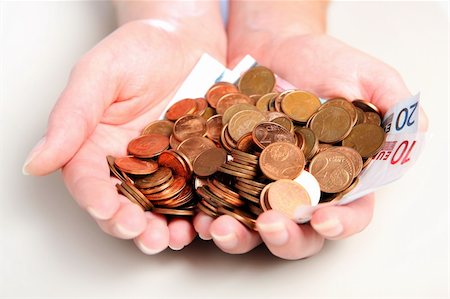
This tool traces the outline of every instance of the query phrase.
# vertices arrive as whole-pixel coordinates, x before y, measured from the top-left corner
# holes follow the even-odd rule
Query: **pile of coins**
[[[173,104],[166,112],[166,119],[152,122],[143,129],[142,135],[129,142],[128,149],[129,156],[107,159],[112,173],[123,182],[117,185],[119,191],[144,209],[168,215],[190,216],[199,210],[210,216],[230,215],[251,229],[255,229],[255,220],[260,213],[273,208],[296,220],[295,209],[301,205],[313,205],[339,199],[358,184],[358,176],[384,144],[386,135],[381,125],[381,114],[378,108],[369,102],[362,100],[349,101],[341,97],[323,101],[310,92],[299,90],[275,91],[275,76],[271,70],[262,66],[255,66],[242,75],[237,85],[225,82],[217,82],[207,92],[204,98],[184,99]]]

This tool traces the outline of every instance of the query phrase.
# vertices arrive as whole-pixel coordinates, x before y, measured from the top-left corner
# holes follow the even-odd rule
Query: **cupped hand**
[[[364,99],[369,100],[379,107],[383,113],[397,101],[407,98],[410,94],[401,77],[395,70],[380,61],[349,46],[327,35],[296,35],[277,37],[263,31],[246,32],[237,30],[229,38],[228,60],[230,67],[234,65],[246,54],[252,55],[259,64],[269,67],[278,75],[300,89],[310,91],[323,98],[342,97],[349,99]],[[263,241],[273,254],[284,259],[299,259],[313,255],[321,250],[325,239],[335,240],[345,238],[361,231],[370,223],[373,213],[374,195],[370,194],[347,205],[326,207],[315,211],[309,224],[298,225],[276,211],[268,211],[259,216],[256,223],[259,233],[251,232],[238,222],[229,216],[222,216],[214,220],[203,214],[199,214],[194,220],[194,225],[200,236],[205,239],[212,239],[223,250],[230,253],[243,253],[249,251]],[[427,130],[427,119],[422,110],[420,130]]]
[[[180,249],[191,242],[195,236],[195,232],[190,221],[178,219],[168,222],[165,217],[143,211],[115,190],[116,179],[111,179],[106,159],[106,155],[121,156],[126,155],[126,146],[131,139],[139,135],[142,128],[151,121],[157,119],[177,89],[193,67],[202,53],[206,52],[223,62],[225,57],[225,32],[215,32],[214,44],[206,35],[199,34],[198,28],[191,28],[158,20],[133,21],[121,27],[107,37],[84,56],[72,70],[68,84],[50,115],[47,132],[44,137],[32,151],[24,166],[24,173],[35,175],[44,175],[61,168],[66,186],[79,205],[90,213],[104,231],[119,238],[134,239],[136,244],[144,253],[151,254],[159,252],[169,246],[174,249]]]

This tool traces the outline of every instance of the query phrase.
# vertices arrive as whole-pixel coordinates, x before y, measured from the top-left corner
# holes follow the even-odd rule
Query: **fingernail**
[[[22,173],[25,175],[30,175],[28,168],[29,165],[33,160],[42,150],[46,140],[45,135],[34,147],[28,155],[22,168]]]
[[[205,236],[205,235],[198,233],[199,237],[203,240],[207,241],[212,239],[212,236],[210,235]]]
[[[339,220],[335,218],[332,218],[320,223],[313,224],[313,228],[322,235],[326,237],[335,237],[341,234],[343,230],[343,226]]]
[[[173,249],[171,250],[176,250],[177,251],[183,249],[184,248],[183,244],[182,246],[179,246],[169,245],[169,248]]]
[[[114,230],[121,236],[124,238],[129,239],[136,237],[141,232],[137,231],[133,231],[127,228],[126,228],[120,224],[115,224],[114,226]]]
[[[105,220],[109,219],[109,215],[106,216],[104,215],[100,212],[94,208],[92,207],[87,207],[86,209],[89,214],[94,218],[100,220]]]
[[[281,246],[287,243],[289,238],[289,234],[284,222],[261,223],[258,222],[257,225],[258,231],[261,233],[265,243],[269,243],[269,244],[277,246]]]
[[[238,239],[235,233],[234,232],[230,232],[230,233],[223,235],[219,235],[211,233],[213,240],[221,247],[227,249],[234,249],[238,244]]]
[[[135,243],[140,250],[144,253],[148,255],[153,255],[159,253],[165,249],[156,249],[150,248],[146,246],[142,243],[140,241],[136,241]]]

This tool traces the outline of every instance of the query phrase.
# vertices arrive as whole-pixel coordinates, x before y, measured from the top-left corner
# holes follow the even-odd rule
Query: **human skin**
[[[259,64],[267,66],[277,74],[298,88],[311,91],[323,98],[342,97],[349,99],[366,99],[374,103],[384,112],[397,101],[407,98],[411,95],[397,71],[378,60],[347,45],[325,34],[326,7],[327,3],[323,1],[231,1],[228,28],[228,65],[233,66],[246,54],[253,56]],[[317,210],[308,224],[298,225],[280,213],[272,210],[261,214],[255,223],[259,233],[249,231],[232,217],[222,216],[215,220],[201,213],[194,219],[194,225],[200,236],[205,239],[212,239],[223,251],[237,254],[249,251],[263,241],[273,254],[284,259],[300,259],[316,254],[323,247],[325,239],[336,240],[348,237],[363,230],[372,220],[374,205],[374,194],[369,194],[347,205],[328,207]],[[421,111],[421,130],[426,130],[427,124],[426,115]]]
[[[298,225],[275,211],[264,212],[257,220],[258,234],[247,230],[238,222],[229,216],[222,216],[215,220],[201,213],[195,217],[193,223],[179,219],[168,222],[163,216],[143,211],[117,192],[114,186],[117,180],[111,179],[105,159],[106,155],[122,156],[126,154],[126,145],[148,123],[158,117],[202,53],[206,52],[231,68],[246,54],[250,54],[258,61],[297,87],[315,92],[322,97],[343,96],[349,99],[362,98],[373,101],[384,111],[396,101],[405,98],[410,94],[397,72],[381,62],[325,35],[326,3],[310,1],[293,2],[231,1],[227,39],[220,15],[219,3],[215,1],[196,1],[179,3],[179,1],[137,2],[116,2],[119,22],[123,25],[81,58],[73,69],[67,85],[49,118],[48,129],[42,142],[33,149],[24,165],[24,172],[33,175],[44,175],[61,168],[66,186],[80,206],[88,211],[104,231],[119,238],[134,239],[136,244],[144,253],[155,254],[167,248],[181,249],[192,241],[197,231],[203,239],[213,239],[219,248],[228,253],[248,252],[263,241],[274,255],[287,259],[298,259],[313,255],[321,249],[325,239],[341,239],[363,230],[372,218],[374,198],[372,194],[345,206],[324,208],[314,214],[310,224]]]
[[[207,52],[222,63],[226,63],[226,33],[221,21],[219,3],[215,1],[193,1],[188,4],[163,1],[159,2],[117,2],[118,16],[122,26],[108,36],[82,57],[72,70],[68,83],[51,113],[45,136],[31,152],[24,165],[24,173],[34,175],[45,175],[61,168],[65,184],[73,197],[83,209],[87,210],[105,232],[119,238],[132,239],[143,252],[149,254],[158,253],[169,246],[173,249],[180,249],[191,242],[196,234],[190,221],[178,219],[169,222],[163,216],[143,211],[123,196],[118,194],[115,188],[116,179],[111,179],[105,159],[106,155],[125,156],[128,141],[139,135],[142,128],[151,121],[158,118],[170,99],[203,53]]]

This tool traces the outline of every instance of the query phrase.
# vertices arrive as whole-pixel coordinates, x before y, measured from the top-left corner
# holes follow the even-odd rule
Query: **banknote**
[[[386,112],[382,121],[382,126],[387,134],[385,145],[373,158],[371,163],[359,176],[359,183],[354,189],[338,201],[325,203],[314,206],[302,206],[297,209],[296,216],[298,223],[307,222],[315,210],[325,206],[347,204],[367,194],[375,191],[385,185],[401,178],[413,165],[418,159],[425,142],[425,133],[419,131],[419,111],[420,95],[418,94],[405,99],[399,99]],[[184,98],[203,97],[210,86],[217,82],[222,81],[236,83],[242,73],[258,63],[252,57],[246,56],[231,70],[227,68],[208,54],[204,54],[173,97],[169,102],[167,107]],[[279,91],[297,88],[284,79],[277,76],[275,90]],[[159,118],[164,119],[164,113]]]

